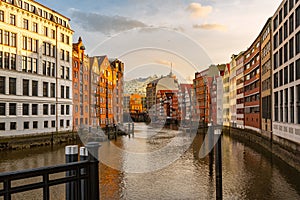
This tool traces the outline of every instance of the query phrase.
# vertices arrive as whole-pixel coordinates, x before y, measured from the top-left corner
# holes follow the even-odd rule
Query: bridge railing
[[[43,200],[50,200],[50,187],[59,185],[66,184],[66,196],[65,194],[67,200],[87,200],[92,199],[99,200],[99,161],[97,160],[99,144],[93,143],[88,148],[89,152],[87,157],[87,160],[67,163],[59,165],[25,170],[12,172],[6,172],[0,174],[0,186],[2,185],[2,188],[0,187],[0,199],[11,200],[13,195],[15,194],[38,189],[42,189]],[[41,180],[32,183],[14,186],[17,181],[21,181],[26,182],[26,180],[31,178],[35,178]],[[59,174],[60,173],[65,173],[65,177],[53,178],[55,174]],[[78,150],[77,155],[78,157]]]

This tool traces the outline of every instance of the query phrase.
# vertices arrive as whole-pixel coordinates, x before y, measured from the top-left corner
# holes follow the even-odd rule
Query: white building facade
[[[17,1],[8,0],[4,1],[0,1],[0,105],[0,136],[18,135],[39,133],[72,131],[72,55],[72,38],[73,32],[70,28],[69,19],[54,11],[34,1],[26,0],[19,0]]]
[[[236,96],[236,59],[237,55],[232,55],[230,65],[230,74],[229,78],[230,86],[229,90],[230,94],[229,96],[230,110],[230,126],[233,127],[237,127],[237,120],[236,105],[237,101]]]
[[[245,129],[244,128],[244,55],[242,51],[237,57],[236,60],[236,110],[237,124],[237,128]]]
[[[272,28],[273,58],[272,62],[273,72],[272,102],[273,117],[272,122],[273,136],[275,140],[286,139],[300,144],[300,1],[288,0],[284,0],[275,13],[272,19]]]

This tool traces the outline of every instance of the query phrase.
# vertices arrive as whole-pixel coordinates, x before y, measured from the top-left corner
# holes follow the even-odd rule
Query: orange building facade
[[[260,54],[260,35],[257,38],[247,50],[244,54],[245,55],[244,60],[244,112],[245,128],[254,130],[260,132],[261,125],[260,108],[260,61],[261,63]]]
[[[81,37],[79,37],[78,42],[73,44],[72,61],[72,71],[73,79],[72,77],[73,87],[73,130],[77,131],[81,124],[85,126],[90,125],[89,121],[90,115],[89,113],[90,109],[90,101],[89,97],[90,89],[89,85],[90,79],[90,68],[89,61],[88,57],[84,54],[85,48],[82,41]]]

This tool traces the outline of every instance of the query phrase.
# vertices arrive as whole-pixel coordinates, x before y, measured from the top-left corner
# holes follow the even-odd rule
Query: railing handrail
[[[69,163],[54,165],[56,166],[48,166],[31,169],[28,169],[17,171],[6,172],[0,173],[0,182],[2,182],[6,180],[6,179],[15,180],[29,178],[39,176],[41,176],[46,173],[44,171],[46,170],[51,172],[46,174],[52,174],[67,171],[73,170],[77,169],[77,167],[81,166],[81,168],[87,166],[89,166],[88,165],[90,161],[86,160],[87,161],[81,161]],[[11,177],[13,178],[8,178]]]

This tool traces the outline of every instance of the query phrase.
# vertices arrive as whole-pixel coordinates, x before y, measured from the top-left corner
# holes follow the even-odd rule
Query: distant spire
[[[81,42],[82,40],[81,35],[78,40],[78,42]]]

